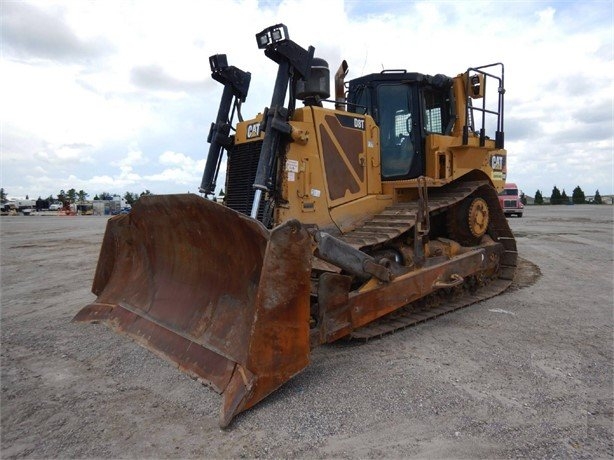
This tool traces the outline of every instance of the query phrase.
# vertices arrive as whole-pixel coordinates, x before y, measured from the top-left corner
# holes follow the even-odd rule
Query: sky
[[[614,75],[614,12],[613,1],[458,1],[260,0],[186,1],[180,0],[22,1],[0,0],[0,185],[10,197],[35,199],[74,189],[86,191],[91,199],[99,193],[198,193],[209,145],[206,141],[210,126],[216,117],[222,86],[211,79],[208,56],[227,53],[229,64],[252,73],[251,86],[241,114],[249,119],[269,105],[277,68],[256,46],[255,34],[272,25],[284,22],[291,39],[303,47],[314,46],[316,56],[328,61],[332,76],[344,58],[349,63],[348,79],[387,69],[454,76],[469,68],[501,61],[505,66],[505,136],[508,155],[508,182],[514,182],[530,197],[539,189],[547,198],[555,185],[570,196],[577,185],[588,195],[614,193],[613,139]]]

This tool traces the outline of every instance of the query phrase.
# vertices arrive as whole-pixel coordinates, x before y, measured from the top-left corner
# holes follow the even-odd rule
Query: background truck
[[[523,215],[524,206],[520,200],[519,189],[515,183],[505,183],[504,190],[500,192],[499,197],[499,201],[505,215],[506,216],[511,216],[516,215],[521,218]]]
[[[1,212],[10,213],[12,210],[15,214],[20,212],[26,215],[30,215],[33,210],[36,206],[34,200],[24,199],[14,199],[2,204],[0,208]]]

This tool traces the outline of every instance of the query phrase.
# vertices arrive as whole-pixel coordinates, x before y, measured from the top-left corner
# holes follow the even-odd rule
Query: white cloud
[[[165,151],[159,156],[158,160],[160,165],[171,166],[166,168],[159,173],[146,176],[145,179],[157,182],[171,182],[183,185],[188,185],[191,190],[195,191],[195,186],[200,184],[200,180],[205,163],[204,159],[200,160],[196,160],[182,153],[170,151]]]
[[[187,167],[194,166],[194,160],[187,156],[182,153],[179,153],[170,151],[166,151],[159,156],[159,162],[162,164],[181,165]]]
[[[110,186],[115,185],[115,179],[112,177],[105,175],[103,176],[96,176],[92,177],[91,182],[100,186]]]
[[[142,165],[148,163],[149,161],[144,155],[142,151],[138,149],[133,148],[120,159],[121,160],[111,162],[111,165],[116,166],[123,170],[132,169],[136,165]]]

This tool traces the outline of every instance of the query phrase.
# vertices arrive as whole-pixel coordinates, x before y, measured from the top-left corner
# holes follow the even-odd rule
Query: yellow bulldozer
[[[92,290],[98,299],[78,312],[74,321],[105,322],[224,395],[219,426],[226,427],[235,415],[253,406],[309,365],[311,348],[344,338],[369,339],[432,318],[501,293],[513,280],[517,257],[515,241],[497,200],[506,178],[503,120],[504,96],[503,64],[473,67],[454,77],[388,70],[345,81],[349,67],[344,60],[334,76],[335,99],[330,99],[330,74],[327,62],[291,40],[283,23],[256,34],[258,47],[278,65],[270,106],[254,118],[243,120],[240,106],[246,99],[252,74],[228,65],[226,54],[210,56],[212,78],[224,85],[216,120],[208,133],[210,146],[200,190],[204,196],[189,194],[140,197],[129,214],[112,217],[107,224]],[[211,200],[223,161],[227,161],[223,202]]]

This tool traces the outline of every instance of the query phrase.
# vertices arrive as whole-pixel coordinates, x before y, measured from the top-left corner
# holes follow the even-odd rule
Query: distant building
[[[126,207],[126,203],[123,199],[117,196],[110,200],[93,200],[92,202],[94,215],[111,215],[118,214],[122,209]]]

